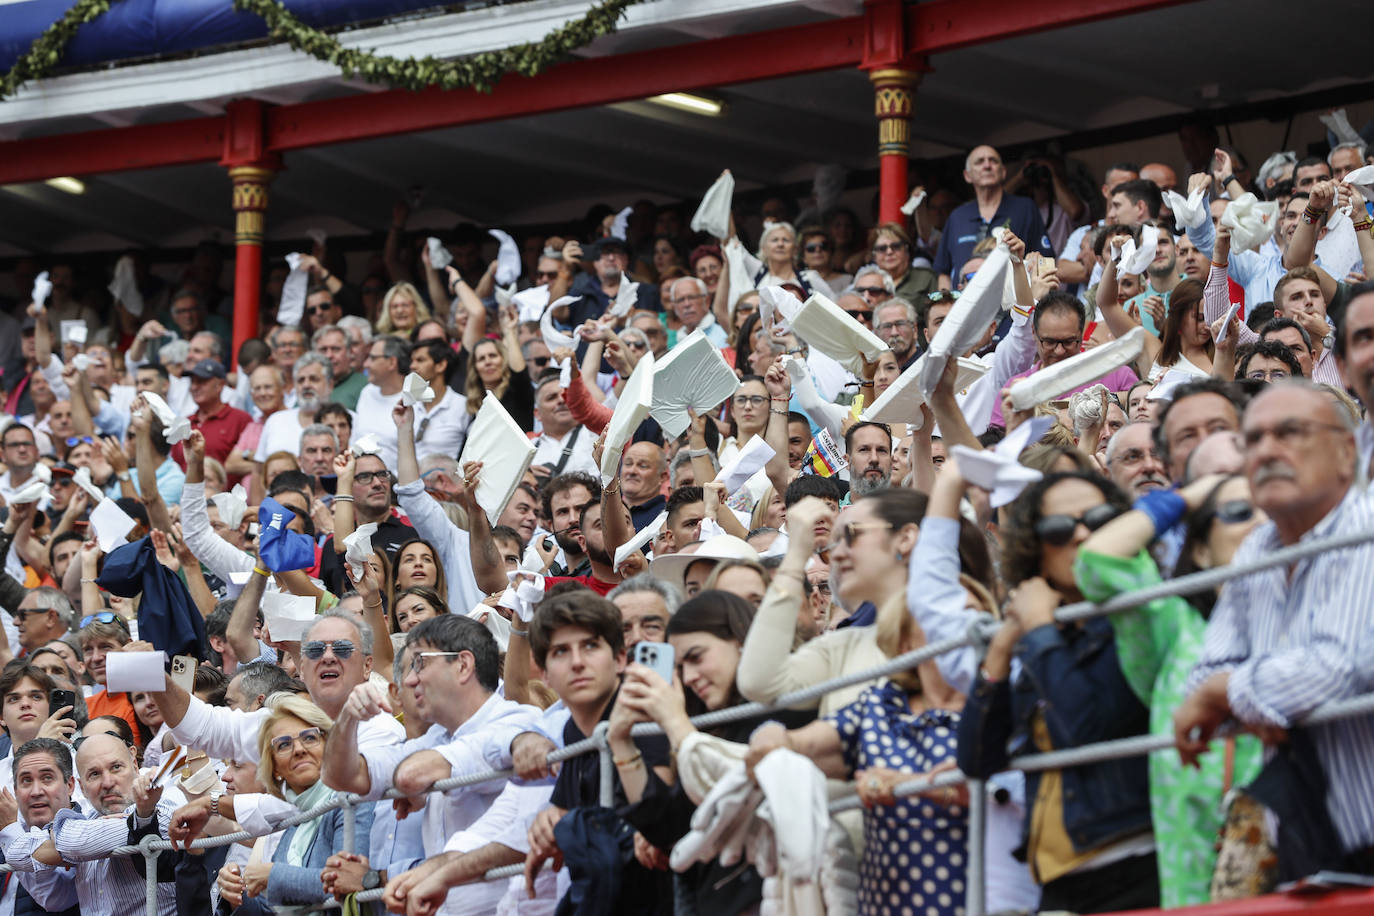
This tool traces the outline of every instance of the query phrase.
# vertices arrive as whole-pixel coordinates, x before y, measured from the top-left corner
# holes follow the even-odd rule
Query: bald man
[[[668,464],[662,448],[652,442],[636,442],[627,447],[622,454],[620,478],[623,502],[629,507],[636,531],[640,530],[653,522],[666,507],[666,498],[663,494],[663,488],[668,476]]]

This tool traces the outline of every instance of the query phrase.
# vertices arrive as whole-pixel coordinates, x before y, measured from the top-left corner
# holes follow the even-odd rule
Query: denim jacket
[[[1005,768],[1011,757],[1036,751],[1032,738],[1032,720],[1038,710],[1043,717],[1055,750],[1148,733],[1148,711],[1131,690],[1120,669],[1112,627],[1104,618],[1095,618],[1076,626],[1042,625],[1025,634],[1015,648],[1022,670],[1015,682],[988,683],[980,673],[967,700],[959,726],[958,761],[961,770],[973,778],[985,778]],[[1151,828],[1146,756],[1136,757],[1063,769],[1063,824],[1076,853],[1084,853]],[[1026,773],[1027,809],[1019,858],[1024,858],[1033,805],[1039,789],[1040,773]]]

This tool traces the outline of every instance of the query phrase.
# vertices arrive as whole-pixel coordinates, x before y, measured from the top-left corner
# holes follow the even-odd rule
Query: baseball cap
[[[226,379],[226,370],[220,362],[214,359],[207,358],[200,361],[190,370],[190,374],[201,379],[217,378]]]

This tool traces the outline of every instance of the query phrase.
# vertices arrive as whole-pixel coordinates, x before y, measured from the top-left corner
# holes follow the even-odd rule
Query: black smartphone
[[[72,707],[68,715],[73,715],[76,707],[76,696],[74,691],[62,689],[53,689],[50,693],[50,716],[64,707]]]
[[[335,495],[337,491],[337,475],[319,475],[316,479],[321,489],[326,493],[331,495]]]
[[[542,544],[545,551],[552,551],[556,545],[556,541],[552,535],[548,535],[543,538]]]

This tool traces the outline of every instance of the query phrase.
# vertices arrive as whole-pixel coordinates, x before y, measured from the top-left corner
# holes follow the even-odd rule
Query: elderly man
[[[280,327],[270,335],[268,342],[273,362],[288,378],[292,378],[293,369],[297,361],[306,351],[306,340],[304,332],[294,327]]]
[[[683,601],[679,591],[668,582],[645,572],[623,581],[605,596],[620,610],[624,630],[625,646],[630,652],[640,641],[657,642],[666,641],[666,629],[669,621]]]
[[[365,318],[355,315],[346,315],[335,324],[347,334],[350,360],[354,372],[366,372],[371,343],[374,335],[372,325]]]
[[[563,396],[557,373],[551,372],[538,381],[535,394],[536,413],[542,427],[542,434],[534,440],[536,450],[532,462],[537,477],[547,468],[546,478],[577,470],[596,475],[600,471],[593,456],[594,434],[576,422]]]
[[[59,589],[50,587],[39,587],[26,591],[14,614],[20,643],[25,653],[31,653],[47,643],[76,629],[76,616],[68,599]]]
[[[891,297],[874,309],[872,319],[874,332],[888,344],[900,367],[904,370],[920,355],[917,345],[917,312],[912,304],[899,297]]]
[[[332,369],[330,361],[320,354],[311,352],[301,356],[293,366],[293,377],[295,384],[295,409],[279,411],[266,419],[254,456],[255,463],[262,464],[270,455],[280,451],[297,454],[302,432],[315,423],[315,414],[328,400],[332,390]]]
[[[1114,482],[1134,499],[1154,490],[1170,488],[1170,481],[1153,439],[1153,427],[1147,422],[1134,422],[1124,426],[1108,441],[1105,458],[1109,474]]]
[[[585,319],[600,317],[615,299],[624,273],[628,270],[631,257],[629,248],[624,241],[613,237],[606,237],[589,246],[586,252],[590,265],[590,272],[572,275],[580,265],[581,246],[576,242],[570,242],[563,248],[563,269],[566,274],[550,284],[551,301],[564,294],[582,297],[579,301],[569,306],[567,317],[555,313],[555,318],[578,327]],[[656,285],[645,283],[638,286],[636,308],[654,311],[661,309]]]
[[[963,175],[965,181],[973,188],[975,199],[959,206],[951,213],[942,234],[933,266],[939,275],[939,288],[952,289],[951,276],[956,268],[970,260],[974,247],[996,227],[1006,226],[1031,248],[1049,256],[1054,255],[1039,210],[1034,201],[1028,198],[1003,194],[1003,187],[1007,174],[1000,154],[992,146],[980,145],[969,152]]]
[[[1210,617],[1200,658],[1188,681],[1189,697],[1175,713],[1175,737],[1184,763],[1195,761],[1222,722],[1233,719],[1275,741],[1325,703],[1360,695],[1368,690],[1369,596],[1374,590],[1374,544],[1368,541],[1228,581]],[[1349,415],[1317,386],[1294,380],[1275,384],[1255,397],[1245,412],[1242,433],[1253,502],[1271,519],[1254,530],[1237,551],[1233,563],[1244,564],[1302,540],[1339,537],[1369,531],[1374,525],[1374,509],[1356,480],[1358,451]],[[1341,848],[1332,861],[1318,863],[1319,867],[1371,873],[1369,850],[1374,844],[1374,773],[1367,764],[1374,751],[1374,717],[1367,715],[1305,729],[1328,783],[1323,801]]]
[[[370,345],[367,367],[369,383],[360,391],[351,440],[353,444],[366,435],[376,436],[381,454],[387,468],[396,468],[396,429],[391,417],[391,411],[400,401],[404,380],[411,370],[411,346],[405,341],[393,335],[376,338]]]
[[[113,734],[96,734],[85,739],[76,753],[76,768],[82,790],[94,812],[88,815],[72,810],[60,810],[51,818],[49,831],[22,833],[6,846],[5,860],[20,876],[20,881],[43,908],[56,911],[71,904],[73,893],[82,913],[91,916],[141,916],[147,911],[143,864],[128,856],[112,856],[112,850],[130,843],[132,834],[152,829],[164,838],[174,805],[161,799],[162,790],[149,788],[149,777],[139,775],[132,748]],[[175,884],[159,881],[156,892],[159,916],[174,916],[178,911]],[[61,772],[61,752],[49,746],[46,752]],[[46,816],[43,802],[36,802],[36,816]]]
[[[623,500],[630,511],[636,530],[640,530],[654,521],[666,506],[666,498],[663,492],[663,486],[667,479],[667,462],[662,449],[652,442],[636,442],[626,448],[622,456],[620,474]]]
[[[311,340],[311,350],[327,357],[332,367],[332,390],[329,400],[353,411],[356,407],[358,396],[368,380],[364,374],[354,368],[351,358],[348,333],[336,324],[325,324],[313,333]]]
[[[702,280],[694,277],[682,277],[673,282],[670,288],[671,305],[682,326],[679,332],[679,339],[700,329],[715,347],[724,347],[728,343],[725,331],[716,321],[710,310],[710,298],[707,286]]]

